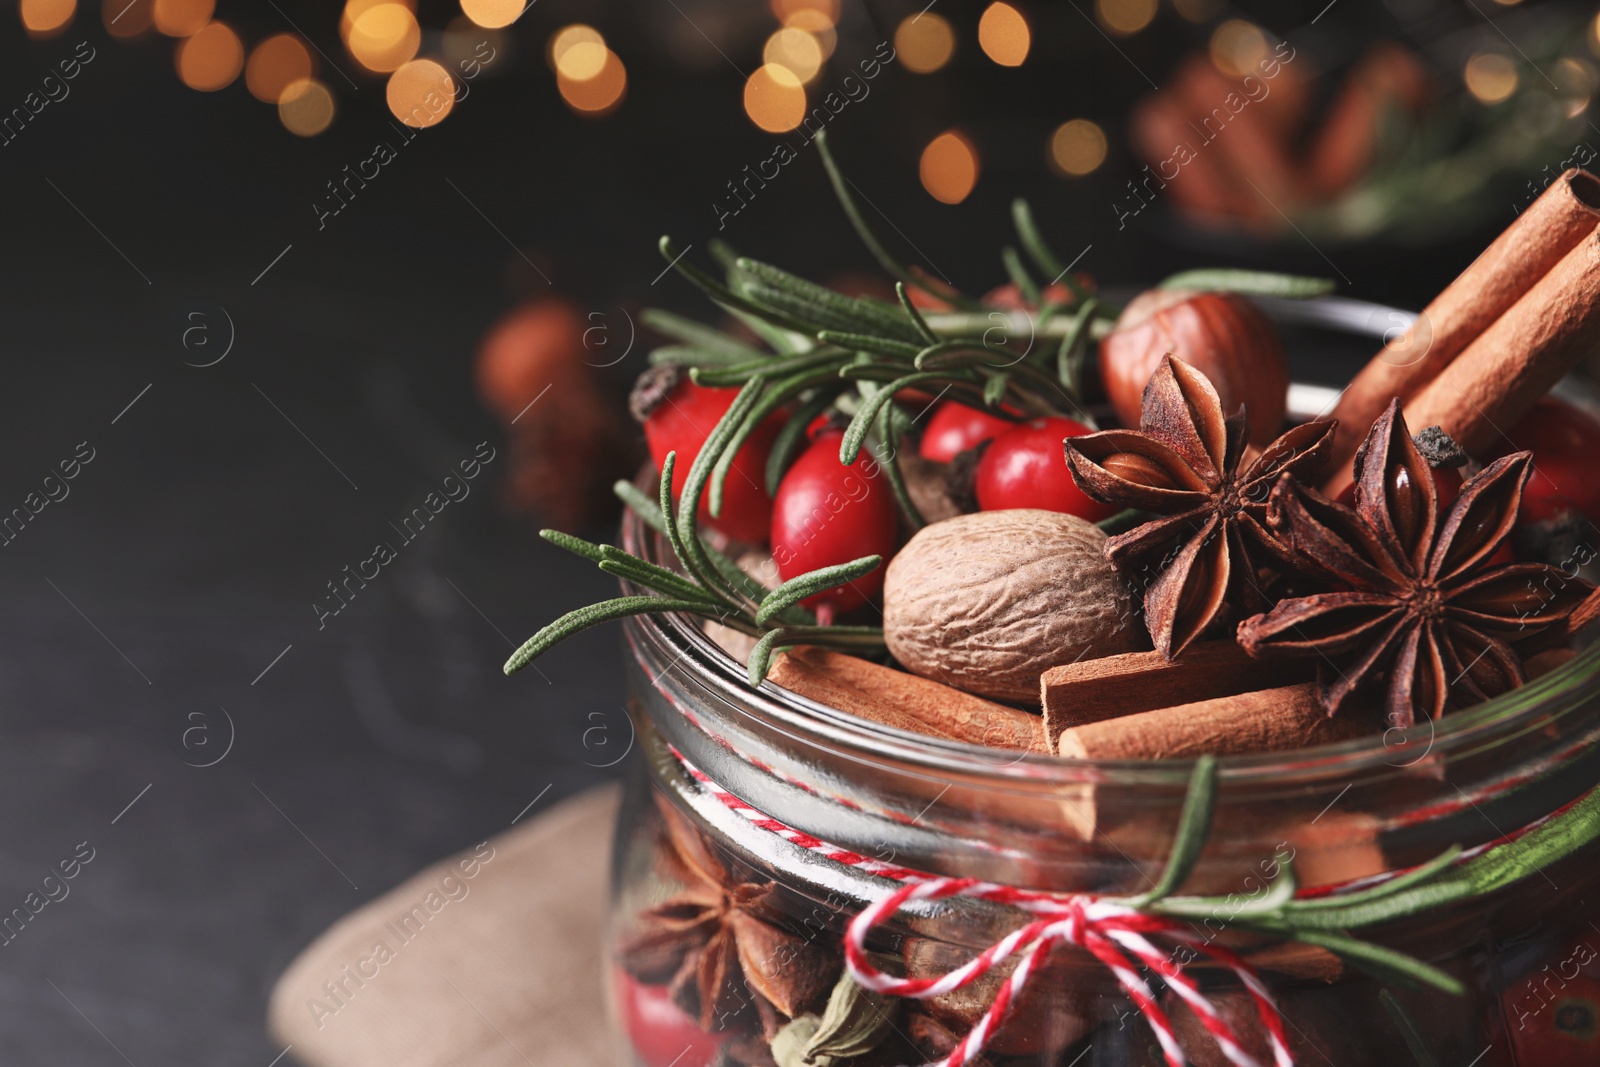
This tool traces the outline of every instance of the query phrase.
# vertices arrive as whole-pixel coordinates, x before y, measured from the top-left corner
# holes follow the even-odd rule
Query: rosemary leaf
[[[601,570],[669,596],[685,599],[700,599],[712,606],[720,608],[727,607],[726,603],[704,588],[671,571],[629,554],[613,546],[601,546],[602,559],[598,563]]]
[[[824,343],[857,352],[868,352],[908,360],[914,359],[922,349],[918,345],[903,341],[874,335],[832,330],[822,330],[817,333],[818,340]]]
[[[691,378],[696,384],[712,388],[739,387],[752,376],[760,374],[772,379],[781,375],[808,370],[823,366],[835,367],[849,358],[849,353],[833,348],[823,348],[795,355],[777,358],[771,357],[713,368],[696,368],[691,371]]]
[[[993,408],[998,406],[1004,397],[1010,382],[1010,375],[1002,372],[987,375],[983,391],[983,397],[985,406]]]
[[[512,654],[503,667],[505,675],[513,674],[556,644],[577,633],[605,622],[640,614],[685,611],[711,618],[718,618],[720,613],[708,611],[704,600],[682,600],[651,596],[633,596],[619,598],[584,607],[562,616],[539,631]]]
[[[1021,243],[1040,271],[1053,279],[1052,283],[1061,282],[1073,293],[1076,300],[1081,302],[1090,295],[1069,272],[1069,268],[1049,246],[1038,227],[1029,204],[1025,199],[1018,198],[1013,201],[1012,208],[1013,223]]]
[[[814,139],[835,195],[856,233],[886,272],[899,281],[916,287],[939,299],[973,310],[980,308],[980,304],[950,287],[944,291],[935,287],[902,264],[889,253],[865,218],[856,201],[853,184],[845,177],[832,155],[826,130],[820,130]]]
[[[874,300],[849,297],[768,264],[742,257],[737,264],[738,272],[750,280],[746,292],[763,304],[799,319],[816,323],[819,327],[867,333],[917,343],[921,338],[920,332],[893,307]]]
[[[727,362],[738,362],[758,359],[764,355],[761,351],[719,330],[683,316],[654,308],[641,312],[641,321],[656,332],[697,349],[718,353]]]
[[[576,537],[554,529],[543,529],[538,532],[541,538],[567,551],[596,563],[600,562],[604,557],[602,547]]]
[[[841,441],[840,462],[847,466],[856,462],[868,433],[886,406],[890,404],[898,391],[912,386],[942,379],[944,374],[930,372],[905,375],[885,385],[870,396],[853,417]]]
[[[784,582],[762,600],[754,618],[758,625],[764,625],[783,610],[814,595],[850,582],[876,569],[883,561],[880,555],[869,555],[847,563],[826,567],[811,571]]]
[[[1231,292],[1245,295],[1301,299],[1327,294],[1335,290],[1338,284],[1332,279],[1247,270],[1219,268],[1208,268],[1181,272],[1162,281],[1159,287],[1165,289],[1189,289]]]
[[[1171,895],[1188,877],[1209,835],[1215,799],[1216,758],[1208,754],[1196,760],[1170,855],[1162,875],[1153,889],[1130,900],[1129,906],[1140,909]]]
[[[686,476],[675,518],[677,536],[674,550],[688,553],[680,558],[709,588],[723,583],[733,593],[734,589],[712,563],[698,535],[698,509],[700,500],[717,460],[742,421],[757,402],[766,383],[760,375],[748,381],[707,437]],[[663,513],[669,508],[664,502]]]
[[[897,407],[892,404],[884,408],[880,420],[881,427],[880,434],[889,446],[875,453],[878,463],[888,481],[902,512],[913,531],[922,529],[927,523],[911,496],[896,458],[905,434],[909,430],[910,418]]]
[[[1411,985],[1421,982],[1457,996],[1465,995],[1465,987],[1453,976],[1420,960],[1369,942],[1364,942],[1339,933],[1320,931],[1305,931],[1295,935],[1297,940],[1325,948],[1379,979]]]
[[[656,366],[671,364],[690,367],[723,366],[732,362],[733,358],[713,349],[681,344],[656,347],[650,352],[648,358],[651,365]]]
[[[1061,384],[1075,399],[1084,396],[1083,383],[1090,341],[1090,327],[1101,305],[1097,299],[1091,297],[1083,301],[1074,317],[1070,320],[1067,332],[1062,338],[1057,354],[1057,376]]]
[[[735,314],[752,315],[788,329],[792,329],[806,335],[811,332],[806,325],[782,314],[763,307],[735,293],[713,277],[687,261],[683,253],[675,253],[675,246],[670,237],[664,236],[659,241],[660,252],[674,271],[700,289],[716,304]]]
[[[1007,245],[1002,251],[1003,263],[1012,282],[1028,305],[1033,308],[1041,308],[1044,302],[1039,285],[1029,274],[1016,249]]]
[[[716,461],[709,486],[709,511],[714,517],[721,514],[725,482],[740,449],[746,441],[770,415],[778,410],[792,398],[811,388],[837,381],[837,358],[849,358],[843,354],[836,354],[835,360],[815,369],[776,381],[738,425],[728,444],[724,446]]]
[[[906,287],[904,282],[896,281],[896,288],[897,296],[907,315],[924,339],[930,344],[937,344],[940,339],[933,331],[909,297]]]
[[[747,678],[751,687],[759,687],[770,669],[772,658],[778,650],[802,643],[792,638],[788,629],[778,628],[769,631],[762,635],[754,646],[747,660]]]
[[[819,390],[816,395],[801,404],[793,413],[775,438],[769,453],[765,473],[765,486],[768,496],[775,496],[783,476],[802,446],[807,443],[806,433],[812,421],[830,406],[839,392],[838,388],[830,390]]]
[[[1439,1063],[1417,1025],[1410,1015],[1388,989],[1380,989],[1379,1000],[1385,1010],[1400,1032],[1418,1067],[1439,1067]]]
[[[1450,848],[1432,860],[1402,875],[1368,889],[1352,893],[1325,896],[1295,902],[1292,911],[1318,910],[1364,904],[1392,896],[1437,876],[1452,865],[1462,851],[1458,846]]]
[[[1476,894],[1488,893],[1509,885],[1574,852],[1600,837],[1600,789],[1594,789],[1571,808],[1520,838],[1513,847],[1494,848],[1462,865],[1457,872],[1470,882]]]

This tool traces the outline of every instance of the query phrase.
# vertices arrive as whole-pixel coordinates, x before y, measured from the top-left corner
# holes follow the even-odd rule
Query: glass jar
[[[978,748],[872,724],[771,685],[750,689],[743,665],[716,646],[692,618],[632,618],[625,623],[626,661],[638,750],[618,828],[608,940],[613,1017],[626,1065],[697,1067],[800,1063],[788,1049],[775,1061],[771,1043],[795,1014],[820,1014],[843,970],[841,943],[849,921],[899,884],[870,872],[879,864],[1039,891],[1131,895],[1152,887],[1169,856],[1193,763],[1080,761]],[[1230,920],[1266,892],[1287,853],[1300,887],[1331,886],[1425,863],[1451,847],[1490,845],[1577,800],[1600,781],[1600,647],[1591,645],[1563,666],[1494,701],[1406,731],[1303,750],[1219,760],[1213,830],[1183,892],[1223,898],[1212,915],[1189,926],[1194,939],[1244,953],[1278,1004],[1294,1063],[1340,1067],[1447,1064],[1487,1067],[1559,1067],[1600,1064],[1600,918],[1586,898],[1600,899],[1600,850],[1593,844],[1501,890],[1357,932],[1357,936],[1430,962],[1462,982],[1466,995],[1385,984],[1318,948],[1246,936]],[[1166,1063],[1151,1024],[1103,962],[1084,949],[1059,944],[1041,958],[1006,1023],[991,1035],[981,1062],[1018,1067],[1129,1067]],[[874,928],[865,942],[874,966],[891,974],[937,978],[969,961],[1029,919],[1010,905],[956,897],[908,903]],[[1004,963],[967,987],[926,999],[888,999],[873,1048],[858,1056],[820,1061],[837,1067],[938,1062],[987,1011],[1011,969]],[[1235,973],[1204,958],[1174,957],[1259,1064],[1274,1062],[1266,1031]],[[1173,990],[1154,982],[1156,1002],[1189,1062],[1204,1067],[1231,1062]],[[630,515],[623,530],[626,549],[662,563],[659,540]],[[852,855],[830,860],[810,838]]]

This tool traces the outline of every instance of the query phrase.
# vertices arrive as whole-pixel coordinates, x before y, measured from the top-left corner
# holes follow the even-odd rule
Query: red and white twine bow
[[[854,980],[863,987],[884,994],[915,999],[928,998],[962,988],[1013,957],[1017,963],[986,1012],[949,1055],[933,1067],[961,1067],[978,1059],[992,1035],[1004,1024],[1041,959],[1056,944],[1068,944],[1088,951],[1110,970],[1155,1033],[1169,1067],[1183,1067],[1187,1062],[1170,1022],[1130,955],[1161,976],[1169,989],[1189,1006],[1233,1067],[1265,1067],[1241,1045],[1236,1032],[1176,962],[1149,939],[1155,935],[1177,942],[1233,971],[1253,1001],[1269,1040],[1275,1067],[1293,1067],[1280,1011],[1254,969],[1235,953],[1206,941],[1182,924],[1092,895],[1043,893],[974,880],[938,876],[891,864],[830,844],[771,818],[722,788],[673,749],[688,773],[722,804],[755,825],[827,860],[902,883],[901,887],[856,915],[845,934],[846,964]],[[865,942],[875,927],[894,916],[909,901],[967,897],[1011,906],[1036,916],[960,967],[937,978],[902,978],[880,972],[869,960]]]

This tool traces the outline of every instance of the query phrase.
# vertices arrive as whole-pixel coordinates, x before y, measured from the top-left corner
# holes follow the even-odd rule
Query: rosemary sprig
[[[1245,295],[1275,297],[1290,299],[1303,299],[1330,293],[1337,287],[1332,279],[1236,269],[1207,268],[1187,271],[1170,276],[1161,282],[1159,287],[1166,289],[1192,289],[1231,292]]]
[[[1292,862],[1281,854],[1276,860],[1280,872],[1267,895],[1242,907],[1225,897],[1171,896],[1190,875],[1209,833],[1216,796],[1214,757],[1197,759],[1170,857],[1159,881],[1151,891],[1118,901],[1145,912],[1199,922],[1225,912],[1239,928],[1270,936],[1321,946],[1384,980],[1406,984],[1420,983],[1458,994],[1465,993],[1462,984],[1450,974],[1412,956],[1351,936],[1349,931],[1401,920],[1450,902],[1495,892],[1600,839],[1600,788],[1512,844],[1505,844],[1460,864],[1460,848],[1452,848],[1421,867],[1364,891],[1302,900],[1295,897]]]

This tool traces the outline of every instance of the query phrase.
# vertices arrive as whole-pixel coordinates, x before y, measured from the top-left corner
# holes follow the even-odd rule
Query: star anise
[[[1447,710],[1488,699],[1525,682],[1522,658],[1514,646],[1565,620],[1590,588],[1557,567],[1542,563],[1496,563],[1493,559],[1516,523],[1523,486],[1532,472],[1532,454],[1524,451],[1499,458],[1464,483],[1456,500],[1442,515],[1435,480],[1394,401],[1373,426],[1356,459],[1356,503],[1354,511],[1284,477],[1273,490],[1268,517],[1275,532],[1309,570],[1320,575],[1334,591],[1280,601],[1271,611],[1243,621],[1237,639],[1252,656],[1270,651],[1321,652],[1324,658],[1321,701],[1330,715],[1339,711],[1353,693],[1386,674],[1386,714],[1391,727],[1408,727],[1422,714],[1437,719]]]
[[[1107,540],[1106,555],[1115,568],[1133,581],[1151,575],[1144,592],[1145,621],[1156,648],[1170,659],[1221,618],[1230,605],[1256,611],[1267,603],[1259,587],[1258,567],[1286,564],[1284,548],[1266,527],[1265,514],[1273,482],[1285,473],[1309,480],[1323,464],[1332,441],[1333,421],[1316,420],[1291,428],[1240,470],[1246,455],[1244,408],[1225,418],[1217,392],[1204,374],[1171,355],[1164,358],[1144,391],[1140,430],[1109,430],[1066,440],[1066,461],[1079,488],[1098,501],[1157,513],[1162,517]]]
[[[658,859],[662,874],[684,888],[641,914],[635,932],[622,940],[617,954],[624,969],[641,983],[668,986],[673,1001],[706,1031],[739,1029],[744,1022],[758,1026],[769,1041],[787,1020],[822,1004],[839,972],[842,958],[831,944],[790,931],[775,906],[776,886],[735,880],[698,833],[682,815],[661,802],[668,840]],[[755,1018],[743,1011],[752,1004]]]

